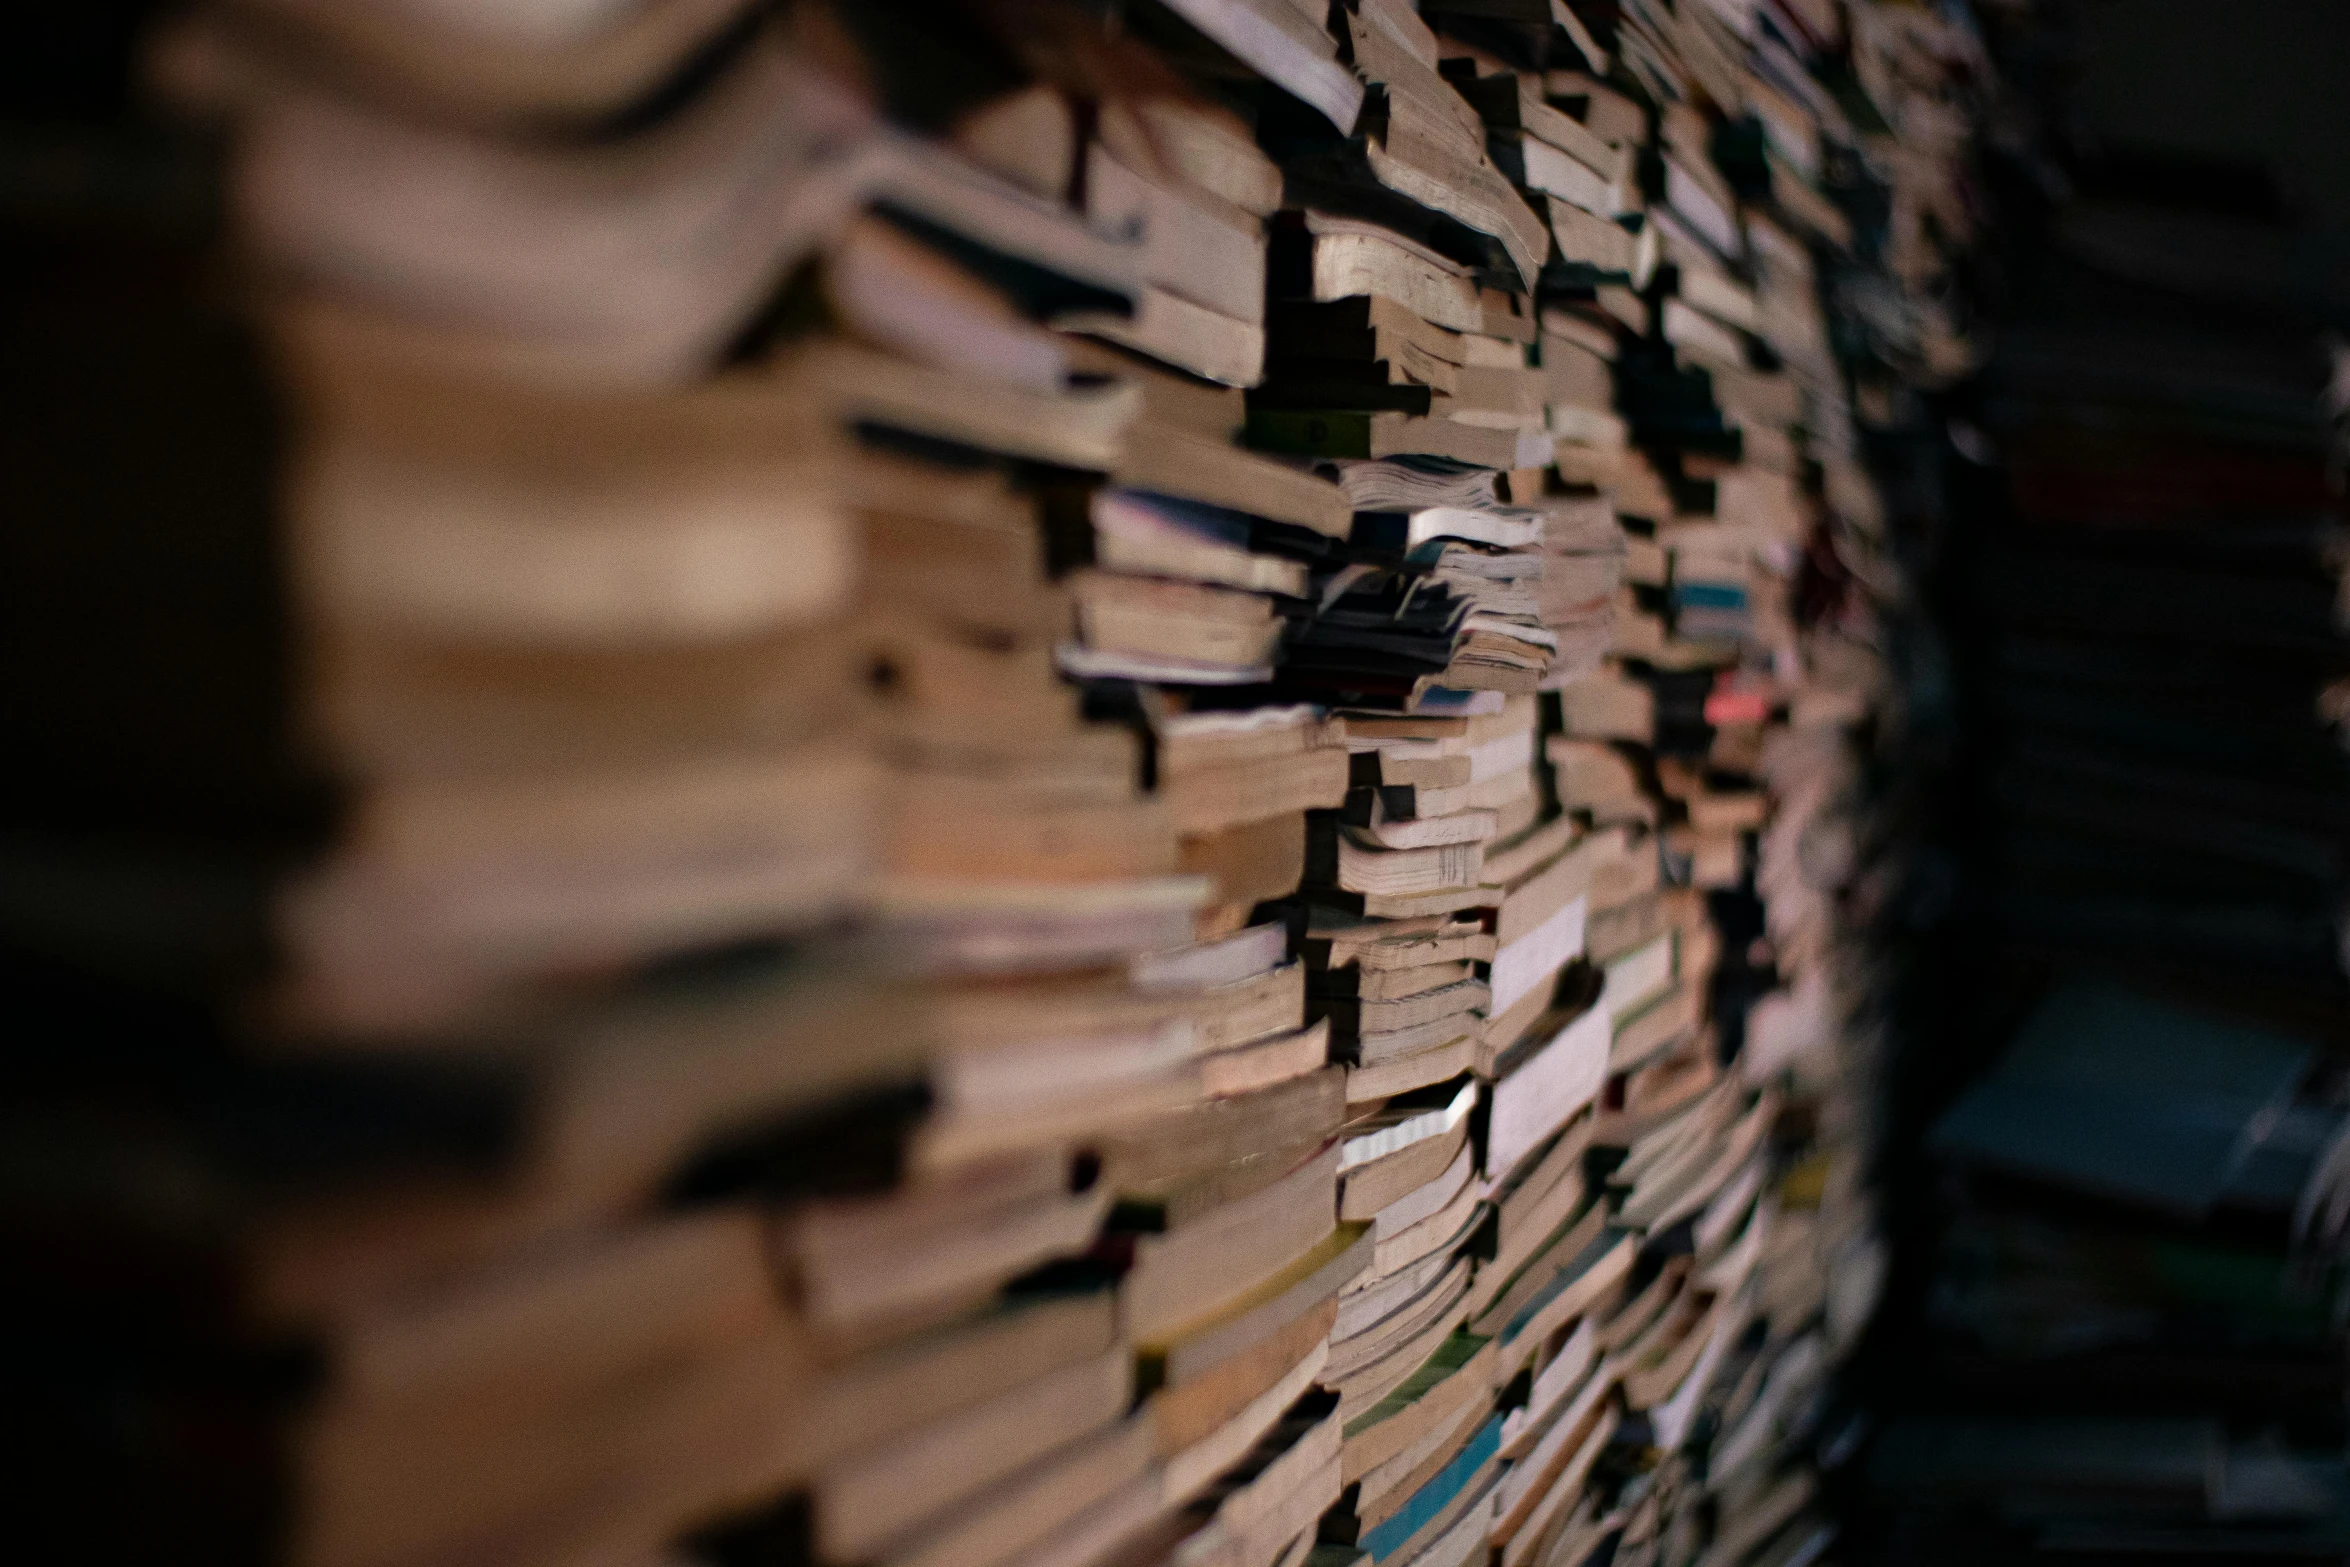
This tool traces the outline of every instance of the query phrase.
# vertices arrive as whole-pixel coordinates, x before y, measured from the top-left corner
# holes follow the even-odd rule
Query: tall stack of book
[[[149,144],[100,119],[80,207],[18,212],[44,294],[15,369],[43,411],[11,448],[37,496],[34,649],[9,676],[59,763],[7,797],[28,895],[10,899],[6,955],[36,1029],[5,1196],[42,1270],[17,1421],[87,1553],[382,1567],[649,1561],[1564,1567],[1613,1558],[1790,1561],[1823,1539],[1802,1454],[1820,1381],[1873,1298],[1837,889],[1810,845],[1848,829],[1849,731],[1877,700],[1865,594],[1800,598],[1809,560],[1859,561],[1874,516],[1820,302],[1819,259],[1861,244],[1826,189],[1855,144],[1897,168],[1894,230],[1867,259],[1923,297],[1939,256],[1959,35],[1872,7],[1166,0],[1093,9],[995,0],[665,0],[579,13],[227,0],[176,12],[137,40],[136,72],[204,135]],[[110,468],[93,433],[128,407],[157,437],[136,472]],[[1897,138],[1813,78],[1849,60]],[[213,205],[171,206],[182,166],[214,170]],[[129,189],[165,222],[127,231],[109,203]]]
[[[1962,24],[1910,7],[1624,5],[1609,20],[1624,75],[1656,107],[1648,186],[1658,277],[1635,302],[1600,295],[1629,328],[1617,372],[1638,466],[1616,497],[1632,536],[1620,633],[1605,668],[1563,692],[1561,734],[1547,742],[1562,802],[1596,820],[1651,823],[1662,841],[1666,908],[1679,908],[1678,976],[1620,1010],[1596,1147],[1642,1244],[1635,1272],[1666,1315],[1698,1320],[1713,1337],[1687,1381],[1625,1379],[1646,1469],[1612,1493],[1617,1560],[1814,1560],[1836,1536],[1817,1465],[1851,1450],[1835,1374],[1868,1325],[1889,1266],[1872,1191],[1883,1067],[1884,965],[1872,928],[1892,870],[1870,778],[1886,742],[1892,627],[1908,612],[1866,427],[1970,367],[1973,352],[1949,302],[1973,232],[1965,163],[1985,70],[1980,45]],[[1642,951],[1609,946],[1609,990],[1643,971]]]
[[[1268,695],[1316,709],[1348,760],[1343,798],[1310,818],[1301,887],[1279,906],[1307,967],[1308,1003],[1339,1065],[1346,1118],[1337,1133],[1338,1219],[1360,1237],[1361,1261],[1337,1295],[1321,1377],[1337,1425],[1337,1486],[1314,1537],[1337,1560],[1468,1562],[1515,1537],[1515,1560],[1551,1548],[1607,1436],[1588,1330],[1555,1366],[1532,1424],[1525,1411],[1535,1361],[1620,1284],[1630,1257],[1581,1168],[1607,1036],[1595,978],[1579,963],[1596,888],[1641,874],[1642,846],[1560,812],[1539,769],[1544,692],[1585,670],[1608,642],[1624,549],[1608,494],[1621,437],[1603,355],[1613,335],[1585,326],[1577,363],[1538,307],[1558,249],[1556,216],[1492,130],[1521,111],[1554,123],[1541,147],[1601,186],[1621,179],[1627,156],[1546,103],[1539,73],[1484,69],[1407,5],[1375,2],[1312,20],[1366,96],[1353,120],[1306,111],[1303,92],[1260,100],[1256,137],[1282,168],[1283,205],[1271,233],[1264,377],[1248,394],[1247,442],[1338,483],[1350,511],[1348,534],[1316,562],[1311,609],[1291,623]],[[1571,255],[1626,278],[1634,247],[1609,204]],[[1575,47],[1545,19],[1541,48]],[[1553,1449],[1582,1463],[1562,1476]]]

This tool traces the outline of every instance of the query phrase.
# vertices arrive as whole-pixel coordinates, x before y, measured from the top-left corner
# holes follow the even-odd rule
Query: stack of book
[[[927,0],[663,1],[569,15],[246,0],[180,10],[138,40],[135,70],[198,135],[145,143],[97,113],[81,207],[21,214],[45,300],[17,370],[45,411],[11,447],[44,503],[32,663],[9,675],[60,762],[8,796],[23,884],[5,938],[38,1047],[15,1120],[6,1211],[44,1269],[25,1341],[51,1353],[11,1412],[92,1552],[386,1567],[648,1561],[1574,1567],[1594,1559],[1790,1562],[1824,1540],[1804,1458],[1824,1377],[1874,1299],[1841,891],[1857,726],[1879,697],[1859,568],[1808,597],[1812,560],[1863,561],[1876,516],[1821,302],[1824,257],[1931,296],[1945,244],[1964,35],[1898,7],[1163,0],[1108,9]],[[1855,234],[1839,198],[1882,194],[1837,172],[1858,147],[1895,171],[1892,229]],[[126,408],[157,436],[135,473],[109,467],[89,433]],[[1923,307],[1900,374],[1964,358]],[[174,206],[182,166],[211,171],[211,202]]]
[[[1592,1536],[1612,1527],[1618,1559],[1793,1562],[1815,1559],[1835,1538],[1818,1467],[1851,1451],[1836,1374],[1869,1323],[1890,1266],[1872,1190],[1887,967],[1871,928],[1897,866],[1870,783],[1894,690],[1891,628],[1907,612],[1868,432],[1971,366],[1974,352],[1952,307],[1972,230],[1967,145],[1988,77],[1980,44],[1962,24],[1912,8],[1768,6],[1751,10],[1625,5],[1611,9],[1621,71],[1656,107],[1648,189],[1658,275],[1636,302],[1596,293],[1630,328],[1616,370],[1636,461],[1615,495],[1631,539],[1618,636],[1603,667],[1562,692],[1561,732],[1546,743],[1563,806],[1656,832],[1663,852],[1659,913],[1594,946],[1619,1005],[1593,1160],[1619,1202],[1612,1221],[1639,1234],[1634,1322],[1653,1321],[1694,1368],[1642,1343],[1654,1374],[1624,1378],[1628,1428],[1645,1448],[1638,1472],[1591,1505]]]
[[[1995,1069],[1965,1092],[1932,1131],[1948,1198],[1927,1305],[1930,1393],[1888,1426],[1869,1463],[1870,1482],[1894,1506],[1888,1546],[1914,1560],[2154,1551],[2223,1559],[2337,1554],[2350,1547],[2350,1488],[2344,1487],[2343,1336],[2346,1115],[2337,1072],[2313,1044],[2289,1034],[2094,978],[2060,981],[2031,1008]]]
[[[1902,1311],[1890,1312],[1879,1380],[1892,1411],[1867,1467],[1889,1558],[1922,1561],[2073,1559],[2085,1553],[2222,1560],[2340,1553],[2350,1536],[2340,1399],[2343,1356],[2338,1199],[2344,985],[2338,936],[2349,820],[2330,697],[2350,651],[2338,634],[2338,497],[2329,484],[2321,322],[2338,317],[2262,169],[2164,154],[2025,145],[2014,154],[2065,172],[2059,204],[2014,180],[1999,269],[2013,292],[1981,389],[1918,445],[1943,449],[1949,499],[1940,581],[1954,656],[1938,679],[1957,694],[1948,866],[1915,1008],[1908,1104],[1919,1148]],[[2020,13],[1993,40],[2027,62],[2049,39]]]
[[[2255,272],[2260,250],[2289,253],[2292,231],[2135,194],[2145,181],[2084,170],[2087,197],[2058,218],[1990,376],[1989,437],[2009,494],[1978,518],[1969,589],[1981,636],[1968,668],[1980,701],[1997,919],[2013,943],[2062,959],[2134,964],[2216,988],[2259,986],[2336,1013],[2346,1004],[2333,925],[2343,883],[2343,759],[2315,698],[2344,668],[2337,608],[2320,315]],[[2239,244],[2255,256],[2200,276],[2195,257]]]

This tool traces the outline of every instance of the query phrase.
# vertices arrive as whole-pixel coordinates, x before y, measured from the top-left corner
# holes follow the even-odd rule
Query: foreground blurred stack
[[[138,38],[139,71],[206,140],[83,125],[84,169],[13,211],[29,279],[11,459],[33,497],[11,688],[45,764],[10,785],[7,959],[29,1033],[11,1105],[7,1216],[43,1282],[24,1299],[8,1417],[78,1554],[383,1566],[453,1562],[1398,1563],[1799,1560],[1829,1539],[1811,1475],[1828,1370],[1873,1304],[1855,790],[1877,675],[1872,502],[1823,308],[1823,261],[1908,309],[1882,378],[1947,375],[1965,351],[1929,302],[1965,220],[1953,193],[1966,36],[1903,9],[1170,0],[1116,11],[1007,3],[651,4],[579,15],[254,0],[179,13]]]

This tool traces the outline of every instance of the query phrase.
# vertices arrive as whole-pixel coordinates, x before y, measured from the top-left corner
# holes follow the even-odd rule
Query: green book
[[[1462,1369],[1488,1343],[1488,1338],[1458,1330],[1448,1337],[1412,1375],[1368,1410],[1346,1424],[1343,1435],[1349,1438],[1402,1413]]]

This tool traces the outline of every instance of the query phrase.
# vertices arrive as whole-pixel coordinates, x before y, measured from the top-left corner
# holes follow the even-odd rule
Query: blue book
[[[1504,1417],[1496,1415],[1436,1474],[1423,1484],[1403,1506],[1360,1539],[1357,1546],[1369,1555],[1374,1565],[1383,1561],[1405,1545],[1459,1496],[1468,1483],[1499,1450]]]
[[[2004,1061],[1945,1115],[1930,1137],[1935,1150],[2092,1194],[2132,1201],[2191,1218],[2207,1215],[2260,1145],[2264,1127],[2285,1112],[2315,1053],[2309,1045],[2265,1029],[2180,1008],[2108,984],[2079,982],[2055,991],[2024,1024]]]

